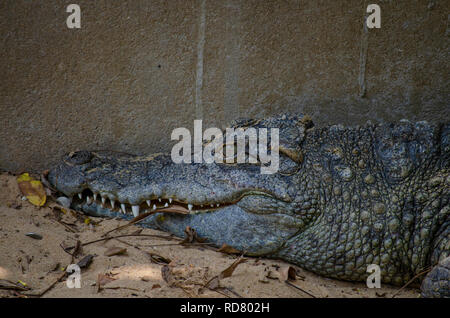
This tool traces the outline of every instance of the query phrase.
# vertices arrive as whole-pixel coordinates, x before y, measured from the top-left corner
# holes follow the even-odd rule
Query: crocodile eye
[[[74,165],[79,165],[87,163],[92,159],[92,153],[88,151],[78,151],[76,152],[72,152],[67,155],[64,161],[69,164]]]

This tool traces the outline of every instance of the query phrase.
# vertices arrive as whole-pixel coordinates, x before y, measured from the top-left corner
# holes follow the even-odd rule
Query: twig
[[[313,298],[315,298],[317,297],[312,294],[304,290],[298,286],[286,280],[285,282],[286,284],[295,288],[305,293]]]
[[[122,234],[124,235],[120,235],[108,237],[103,238],[81,244],[81,246],[84,246],[99,242],[122,237],[150,237],[166,239],[171,240],[179,240],[179,239],[174,237],[168,236],[157,235],[147,234]],[[74,248],[76,246],[70,246],[72,247],[67,247],[66,250],[69,250]]]
[[[432,267],[430,267],[421,272],[417,274],[412,278],[404,285],[392,295],[392,299],[393,298],[397,295],[405,288],[416,279],[422,275],[427,273],[431,271],[432,269]]]
[[[161,208],[156,210],[144,213],[139,215],[133,219],[128,223],[122,226],[120,226],[109,231],[103,234],[102,236],[105,236],[114,231],[120,230],[137,223],[142,221],[153,214],[165,212],[166,213],[186,214],[188,212],[184,212],[174,211],[169,208],[165,208],[161,209]]]
[[[79,251],[79,250],[81,246],[81,243],[78,239],[77,242],[75,246],[69,248],[65,248],[60,242],[60,246],[63,250],[65,252],[71,256],[71,263],[73,263],[73,261]],[[74,252],[72,253],[70,253],[66,250],[74,248]]]
[[[116,286],[114,287],[102,287],[102,289],[109,289],[113,290],[122,289],[126,289],[140,292],[144,292],[141,290],[129,287],[126,287]]]
[[[0,289],[7,290],[23,291],[27,291],[29,289],[23,288],[25,287],[15,286],[0,286]]]
[[[28,296],[37,297],[41,297],[56,285],[61,279],[65,277],[67,273],[65,272],[64,272],[51,284],[44,290],[42,292],[33,294],[23,293],[23,295]]]
[[[210,290],[218,293],[222,295],[228,297],[226,298],[231,298],[229,295],[223,292],[218,289],[214,289],[208,288]]]
[[[72,256],[72,253],[70,253],[65,249],[69,249],[64,247],[61,242],[59,246],[63,249],[64,252],[71,256]],[[71,247],[69,248],[71,249],[75,247]]]
[[[51,185],[47,179],[47,175],[48,177],[49,170],[45,170],[41,172],[40,177],[41,181],[45,186],[46,187],[50,190],[51,190],[52,194],[57,192],[59,191],[52,186]]]
[[[196,296],[190,293],[186,290],[185,289],[185,288],[181,286],[176,286],[178,287],[184,292],[191,298],[197,298]]]
[[[73,233],[77,233],[78,231],[75,230],[68,225],[61,221],[57,219],[55,219],[58,223],[64,226],[65,228]]]
[[[224,288],[233,294],[237,297],[240,298],[244,298],[236,292],[231,289],[232,288],[226,287],[222,287]]]
[[[151,247],[168,246],[177,246],[175,245],[182,246],[187,246],[185,247],[194,246],[209,245],[213,245],[213,243],[206,242],[204,243],[200,243],[196,242],[198,243],[181,244],[177,243],[171,243],[159,244],[147,245],[144,247]]]
[[[140,247],[127,242],[118,238],[115,238],[117,241],[126,245],[130,246],[139,250],[142,251]]]
[[[41,297],[50,290],[67,275],[67,272],[65,270],[57,279],[44,290],[42,292],[35,294],[25,294],[23,295],[27,296]],[[69,253],[60,245],[67,254],[71,255],[71,259],[69,265],[72,264],[73,264],[76,254],[79,253],[81,247],[81,243],[78,239],[77,242],[75,246],[74,245],[75,250],[74,251],[72,254]],[[64,267],[67,268],[68,266]]]
[[[10,290],[14,290],[25,291],[29,290],[29,288],[20,286],[13,282],[5,279],[0,279],[0,285],[0,289]],[[1,283],[1,281],[4,281],[10,284],[11,285],[5,285]]]
[[[126,224],[115,228],[103,234],[102,237],[104,237],[111,233],[112,232],[122,229],[123,229],[129,226],[137,223],[143,220],[147,217],[158,212],[154,211],[151,211],[140,215],[131,220],[130,222]]]

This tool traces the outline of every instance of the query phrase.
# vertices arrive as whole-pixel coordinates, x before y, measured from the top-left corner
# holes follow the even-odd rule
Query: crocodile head
[[[365,280],[367,276],[367,265],[374,264],[381,266],[382,282],[400,284],[406,282],[427,266],[448,255],[450,226],[449,189],[450,125],[433,125],[423,122],[402,121],[396,124],[368,124],[362,127],[345,128],[339,125],[315,129],[309,117],[297,115],[282,115],[261,120],[239,120],[233,127],[279,128],[279,170],[273,174],[261,174],[260,163],[208,163],[175,164],[169,154],[156,154],[149,156],[138,156],[102,151],[81,151],[68,154],[49,173],[48,179],[53,186],[72,199],[73,207],[93,215],[123,216],[131,218],[140,212],[155,209],[157,213],[141,222],[183,237],[186,226],[192,226],[199,235],[220,246],[225,243],[250,255],[264,255],[281,258],[325,276],[349,280]],[[163,212],[181,212],[186,214],[176,214]]]
[[[146,225],[169,231],[182,237],[187,225],[195,228],[200,235],[219,245],[225,243],[253,255],[271,254],[281,248],[285,241],[306,226],[317,213],[315,207],[318,201],[318,197],[299,196],[300,169],[303,155],[300,147],[308,129],[313,126],[311,120],[304,116],[284,115],[279,117],[260,120],[239,120],[234,123],[233,128],[279,128],[279,170],[273,174],[261,174],[261,163],[215,163],[175,164],[169,154],[156,154],[149,156],[137,156],[107,151],[77,151],[65,155],[60,163],[50,170],[48,178],[51,184],[66,196],[72,199],[72,206],[89,214],[127,217],[154,210],[161,212],[143,221]],[[170,212],[180,212],[186,215],[178,215]]]

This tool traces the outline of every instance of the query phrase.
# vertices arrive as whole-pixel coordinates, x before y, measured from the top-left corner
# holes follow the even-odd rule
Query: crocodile
[[[450,123],[411,122],[405,119],[395,123],[367,123],[361,126],[347,127],[336,125],[317,127],[309,116],[298,114],[282,114],[261,119],[238,119],[230,126],[241,128],[279,128],[279,170],[273,174],[260,174],[261,161],[238,163],[174,163],[169,153],[157,153],[146,156],[138,156],[112,151],[77,151],[68,153],[50,169],[47,178],[52,187],[71,200],[71,207],[93,216],[121,217],[129,220],[147,211],[156,212],[141,221],[141,225],[169,232],[183,238],[186,225],[195,229],[200,236],[217,246],[226,244],[248,255],[281,259],[323,276],[348,281],[366,281],[369,275],[368,266],[374,264],[379,266],[381,283],[400,286],[414,279],[419,280],[422,297],[450,297],[450,291],[450,173]]]

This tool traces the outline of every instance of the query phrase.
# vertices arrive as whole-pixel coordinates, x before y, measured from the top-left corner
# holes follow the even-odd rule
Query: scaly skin
[[[401,285],[428,267],[436,266],[427,276],[422,285],[422,296],[449,297],[450,213],[449,200],[450,124],[432,125],[425,122],[411,123],[405,120],[395,124],[368,125],[352,128],[337,126],[315,128],[307,116],[286,114],[261,120],[239,120],[234,127],[280,128],[280,170],[274,175],[260,175],[260,164],[174,164],[167,153],[143,157],[104,151],[91,152],[83,151],[66,155],[60,163],[49,171],[49,182],[72,200],[72,206],[89,214],[132,218],[130,205],[141,212],[154,206],[161,212],[144,220],[142,224],[182,236],[186,225],[195,228],[200,236],[219,246],[225,243],[249,254],[283,259],[324,276],[352,281],[365,281],[368,275],[366,271],[368,264],[380,265],[382,283]],[[188,215],[162,213],[173,211],[188,211],[189,204],[193,207]],[[125,204],[126,215],[120,212],[120,203]],[[92,202],[92,193],[98,194],[97,200]],[[77,194],[83,191],[83,199],[79,200]],[[111,199],[102,204],[101,197]],[[111,206],[111,200],[115,201],[115,210]],[[151,200],[149,208],[145,200]]]

